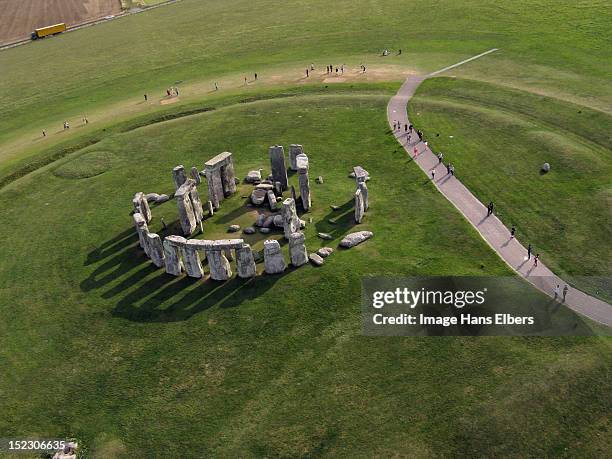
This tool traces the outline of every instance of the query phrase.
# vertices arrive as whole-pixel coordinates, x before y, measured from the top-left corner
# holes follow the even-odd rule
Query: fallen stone
[[[550,164],[548,163],[544,163],[542,166],[542,171],[546,173],[550,171]]]
[[[273,216],[273,222],[274,226],[281,228],[283,227],[283,220],[282,215],[277,215]]]
[[[335,205],[330,205],[330,208],[334,211],[336,211],[340,209],[340,207]]]
[[[168,195],[164,194],[160,194],[156,200],[155,202],[159,204],[165,202],[169,200],[170,198]]]
[[[235,224],[229,226],[227,231],[231,233],[236,232],[240,230],[240,226]]]
[[[348,177],[354,179],[356,178],[356,176],[355,172],[351,172]]]
[[[266,221],[266,215],[262,213],[263,214],[259,214],[256,220],[255,225],[255,226],[259,227],[263,226],[265,221]]]
[[[243,233],[246,234],[255,234],[256,231],[254,227],[247,227],[243,229]]]
[[[358,232],[351,233],[344,237],[340,243],[341,247],[349,248],[353,247],[370,238],[373,236],[373,233],[369,231],[360,231]]]
[[[267,191],[262,189],[256,189],[252,192],[251,197],[251,202],[255,205],[262,205],[265,200],[267,196]]]
[[[312,253],[309,255],[309,259],[314,265],[319,266],[323,265],[324,263],[325,262],[323,258],[316,253]]]
[[[277,202],[276,197],[273,191],[271,190],[270,189],[267,193],[268,202],[271,210],[274,211],[278,210],[277,209]]]
[[[266,218],[261,226],[265,228],[271,228],[274,224],[274,220],[275,216],[271,215],[267,217]]]
[[[257,181],[261,181],[261,169],[257,170],[255,170],[249,171],[246,177],[245,178],[245,182],[249,183],[253,183]]]
[[[326,247],[325,247],[318,249],[316,253],[323,258],[325,258],[332,254],[334,250],[332,249],[334,248]]]
[[[316,179],[316,183],[321,184],[323,184],[324,181],[322,176],[318,176]]]
[[[320,238],[326,240],[332,240],[333,238],[333,236],[327,233],[320,232],[316,235]]]
[[[147,193],[145,196],[147,202],[157,202],[157,199],[158,201],[160,195],[156,193]]]
[[[256,184],[255,189],[262,189],[267,191],[272,190],[274,190],[274,185],[267,183],[261,183],[257,185]]]
[[[263,227],[259,229],[259,232],[263,234],[267,234],[271,232],[271,229],[267,227]]]

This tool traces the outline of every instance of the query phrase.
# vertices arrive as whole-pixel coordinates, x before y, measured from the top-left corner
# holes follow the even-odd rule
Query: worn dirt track
[[[7,43],[29,37],[31,32],[36,28],[64,22],[69,26],[73,26],[91,20],[97,19],[108,15],[121,13],[121,7],[120,0],[0,0],[0,44]]]

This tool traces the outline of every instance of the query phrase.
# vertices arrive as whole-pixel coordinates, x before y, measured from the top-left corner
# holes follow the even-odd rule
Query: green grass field
[[[269,0],[185,1],[0,53],[0,204],[3,246],[0,272],[0,436],[77,437],[90,458],[195,457],[604,457],[610,449],[610,339],[603,337],[559,338],[372,338],[361,334],[360,283],[365,275],[512,275],[508,268],[410,160],[390,134],[384,109],[407,73],[428,73],[496,46],[500,51],[422,84],[410,108],[411,119],[456,166],[458,176],[483,202],[493,198],[505,224],[517,223],[521,243],[532,242],[552,269],[569,279],[610,275],[610,130],[612,107],[609,52],[611,8],[605,1],[393,1],[303,0],[282,4]],[[322,268],[307,266],[281,275],[219,283],[171,277],[153,268],[138,246],[130,214],[135,191],[173,193],[171,169],[178,164],[199,166],[221,151],[233,151],[238,177],[259,166],[268,171],[268,145],[303,143],[311,161],[311,177],[324,176],[324,185],[313,184],[314,211],[305,215],[307,247],[334,246],[353,228],[351,167],[359,164],[370,171],[370,210],[360,228],[374,231],[374,238],[356,248],[334,253]],[[242,197],[250,188],[244,184],[205,225],[205,238],[223,238],[230,223],[251,224],[254,216]],[[161,217],[177,232],[176,206],[173,201],[154,207],[151,229],[163,236]],[[328,64],[347,64],[345,82],[327,81],[321,70]],[[161,97],[167,86],[179,86],[182,96],[171,104]],[[575,285],[601,294],[602,284],[580,278]],[[257,251],[263,247],[263,234],[244,237]],[[378,57],[384,47],[403,50],[401,56]],[[537,170],[545,160],[552,164],[551,174],[540,176]],[[318,69],[307,81],[302,72],[312,61]],[[325,242],[315,237],[318,231],[331,232],[335,241]],[[369,66],[365,76],[356,70],[362,61]],[[63,120],[71,121],[71,130],[62,132]]]

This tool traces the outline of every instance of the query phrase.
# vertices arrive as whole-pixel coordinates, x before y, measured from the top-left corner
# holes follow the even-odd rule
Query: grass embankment
[[[5,436],[77,436],[99,457],[204,456],[386,456],[402,452],[411,456],[538,455],[602,456],[609,447],[607,414],[611,396],[607,389],[609,342],[600,338],[544,339],[501,339],[367,338],[361,335],[359,305],[361,276],[368,275],[468,274],[505,275],[508,269],[411,163],[390,135],[384,113],[388,95],[313,96],[245,103],[113,135],[0,191],[5,255],[0,268],[0,358],[8,371],[0,372],[0,428]],[[171,169],[175,164],[199,165],[221,150],[233,151],[239,177],[252,168],[268,167],[267,148],[272,143],[288,144],[301,141],[311,158],[312,176],[324,175],[325,184],[313,184],[314,209],[306,232],[309,249],[332,243],[353,228],[351,206],[354,181],[346,176],[357,163],[370,170],[370,210],[359,228],[374,230],[375,238],[356,248],[334,253],[321,269],[307,266],[280,276],[261,276],[251,281],[232,280],[224,284],[170,277],[152,267],[138,248],[129,212],[134,191],[172,192]],[[243,186],[205,226],[206,237],[224,236],[227,225],[252,221],[241,197]],[[173,202],[153,208],[152,230],[161,232],[160,217],[172,224],[176,211]],[[330,231],[336,240],[325,243],[315,237],[317,231]],[[83,179],[96,157],[96,175]],[[260,249],[262,234],[246,238]],[[331,211],[330,204],[343,206],[340,212]]]
[[[555,99],[477,82],[444,78],[436,78],[425,82],[418,90],[410,106],[410,116],[416,127],[422,128],[434,151],[444,151],[445,159],[455,164],[457,175],[482,202],[494,201],[497,214],[508,227],[516,223],[518,238],[525,246],[530,243],[550,268],[579,287],[609,300],[612,296],[609,283],[612,256],[610,220],[612,216],[610,205],[612,193],[610,178],[612,174],[612,116]],[[551,164],[551,171],[547,174],[539,173],[544,162]]]

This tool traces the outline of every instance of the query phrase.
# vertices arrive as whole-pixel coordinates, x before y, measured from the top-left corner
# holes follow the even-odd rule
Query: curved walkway
[[[562,291],[566,283],[540,262],[536,268],[533,264],[533,259],[527,260],[527,250],[516,239],[510,237],[510,232],[500,220],[494,215],[487,217],[487,208],[454,176],[447,175],[445,166],[439,163],[437,156],[422,142],[412,140],[409,144],[403,125],[410,124],[407,113],[407,105],[419,85],[427,78],[489,53],[492,50],[426,76],[411,76],[407,78],[395,96],[391,98],[387,108],[388,121],[396,138],[410,156],[414,157],[414,148],[417,147],[417,154],[414,160],[427,176],[431,178],[431,171],[435,170],[435,186],[464,216],[503,260],[515,271],[536,287],[552,297],[557,284]],[[612,327],[612,305],[569,286],[565,304],[573,310],[597,322]],[[392,129],[394,121],[399,121],[403,128],[398,131]]]

